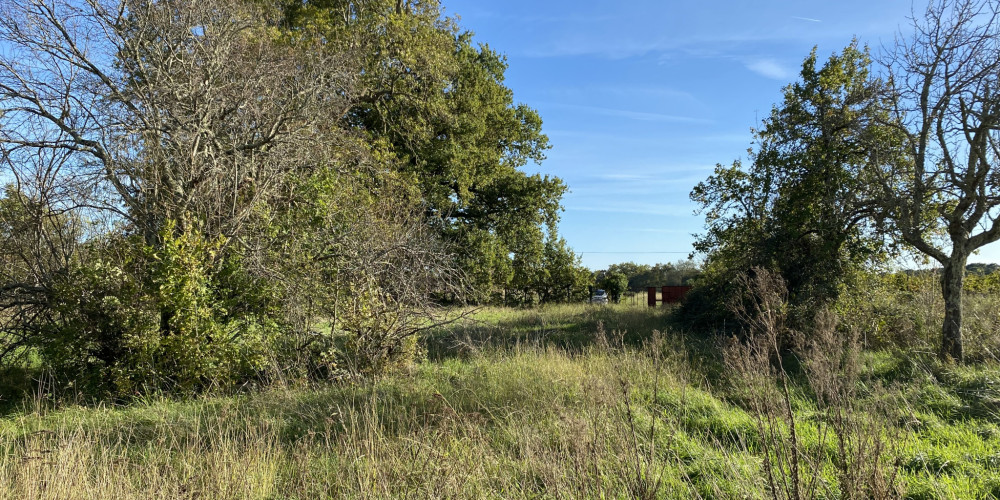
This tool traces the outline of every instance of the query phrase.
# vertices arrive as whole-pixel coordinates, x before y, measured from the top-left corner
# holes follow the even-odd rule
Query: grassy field
[[[308,499],[325,498],[769,498],[786,490],[768,490],[768,470],[792,477],[789,458],[800,449],[799,486],[817,498],[848,497],[849,489],[840,471],[861,462],[881,468],[888,490],[910,498],[1000,498],[1000,365],[986,364],[957,368],[902,353],[865,352],[860,360],[859,387],[846,432],[838,432],[836,408],[822,402],[803,377],[793,376],[785,393],[792,419],[776,419],[734,380],[721,355],[722,343],[671,329],[667,310],[641,307],[566,305],[533,310],[482,309],[469,320],[432,333],[426,340],[427,361],[376,381],[312,385],[288,383],[244,395],[183,400],[147,400],[124,407],[49,406],[32,400],[0,419],[0,498],[198,498]],[[840,445],[840,435],[848,434],[846,452]],[[789,440],[790,421],[794,423],[795,442]]]

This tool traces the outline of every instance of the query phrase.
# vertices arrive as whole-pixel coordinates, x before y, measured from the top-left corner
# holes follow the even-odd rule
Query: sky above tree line
[[[538,109],[553,146],[546,161],[526,168],[563,177],[569,187],[559,231],[592,270],[625,260],[641,263],[671,262],[688,257],[695,234],[702,231],[704,220],[687,196],[693,186],[711,174],[715,164],[745,159],[752,140],[751,131],[782,98],[782,87],[796,80],[803,60],[815,46],[822,61],[856,38],[875,52],[892,44],[897,33],[909,34],[910,1],[846,1],[686,2],[646,0],[624,0],[615,4],[594,0],[503,1],[443,0],[448,15],[459,15],[461,25],[508,58],[507,82],[517,100]],[[1000,262],[1000,247],[990,244],[969,262]]]

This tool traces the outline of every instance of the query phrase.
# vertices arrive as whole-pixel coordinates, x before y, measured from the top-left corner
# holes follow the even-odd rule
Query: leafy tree
[[[628,277],[629,284],[628,289],[632,291],[640,291],[639,285],[637,280],[651,269],[651,265],[639,264],[632,262],[625,262],[610,265],[606,270],[599,272],[599,280],[608,273],[613,272],[618,272],[623,274]]]
[[[371,142],[385,142],[396,159],[399,171],[420,188],[430,222],[459,252],[458,259],[483,299],[510,288],[512,295],[525,296],[543,279],[545,271],[543,255],[547,233],[554,234],[565,186],[559,178],[527,174],[518,169],[528,162],[542,162],[549,141],[541,131],[541,119],[533,109],[514,102],[511,90],[504,85],[505,58],[486,45],[473,45],[472,33],[462,31],[454,19],[443,17],[438,1],[380,0],[362,2],[347,0],[317,0],[291,4],[286,11],[286,25],[301,30],[312,30],[336,50],[357,53],[362,68],[359,94],[343,115],[345,126],[366,134]]]
[[[617,271],[612,271],[606,273],[600,282],[600,286],[607,292],[611,300],[616,303],[620,302],[622,296],[628,288],[628,279],[626,275]]]
[[[547,279],[541,291],[543,301],[547,302],[580,300],[587,297],[588,286],[591,282],[591,272],[580,264],[580,258],[571,251],[564,239],[550,236],[545,243],[543,267],[546,269]]]
[[[30,347],[44,353],[44,362],[72,381],[85,377],[118,392],[151,389],[200,390],[215,383],[235,384],[263,371],[265,354],[315,365],[331,360],[359,372],[373,373],[399,357],[420,330],[434,324],[439,295],[459,296],[463,282],[441,237],[443,224],[427,224],[428,193],[408,186],[419,185],[399,150],[406,141],[388,133],[367,135],[360,88],[374,88],[377,67],[363,68],[363,57],[383,58],[373,45],[360,50],[334,50],[309,31],[285,29],[283,11],[262,3],[200,0],[82,2],[29,0],[0,5],[0,166],[19,186],[0,198],[0,246],[5,267],[0,273],[0,362]],[[313,335],[317,317],[331,321],[331,335]],[[448,62],[454,59],[454,34],[444,37]],[[436,21],[425,32],[449,32]],[[411,34],[410,28],[393,25],[399,35]],[[409,82],[424,86],[428,73]]]
[[[601,271],[602,275],[607,272],[619,272],[628,276],[628,290],[635,292],[644,292],[650,287],[673,286],[686,284],[697,276],[699,272],[696,264],[691,261],[680,261],[676,263],[658,263],[654,265],[638,264],[631,262],[620,263],[610,265],[606,271]]]
[[[976,249],[1000,239],[1000,220],[998,216],[1000,181],[997,164],[1000,153],[1000,27],[1000,7],[996,2],[985,0],[934,0],[927,8],[922,19],[913,19],[914,35],[901,41],[886,62],[898,100],[897,113],[898,129],[905,137],[907,162],[888,163],[882,181],[883,213],[904,242],[943,266],[941,284],[945,305],[940,357],[959,361],[963,360],[962,315],[963,279],[968,258]]]
[[[307,50],[302,41],[276,40],[270,27],[276,12],[261,5],[215,1],[127,2],[30,1],[0,4],[0,102],[0,165],[28,191],[7,200],[32,214],[34,235],[47,226],[57,228],[23,247],[48,256],[49,271],[35,274],[28,289],[6,278],[0,286],[0,317],[14,318],[4,331],[23,334],[18,340],[49,353],[47,361],[62,366],[66,373],[88,371],[123,388],[124,380],[143,375],[154,386],[197,391],[213,379],[224,384],[249,374],[238,366],[247,360],[259,368],[265,341],[251,345],[262,325],[274,326],[276,310],[247,298],[266,292],[264,270],[253,267],[270,243],[265,226],[274,203],[296,174],[329,157],[330,148],[316,146],[332,140],[327,106],[344,100],[344,63],[331,54]],[[92,222],[71,237],[64,227],[53,220]],[[17,265],[31,268],[29,251],[16,255]],[[134,362],[146,352],[153,365]],[[29,288],[33,295],[31,303],[21,299]],[[128,273],[128,280],[112,279]]]
[[[987,264],[985,263],[975,263],[966,265],[966,273],[973,275],[984,276],[994,274],[1000,271],[1000,264],[992,263]]]
[[[727,309],[725,305],[742,292],[733,286],[737,275],[759,268],[777,271],[788,286],[790,304],[811,309],[836,299],[841,286],[852,270],[880,252],[881,240],[874,236],[869,222],[873,207],[868,197],[873,168],[884,159],[873,155],[871,145],[878,144],[888,149],[897,142],[893,129],[882,124],[888,121],[888,104],[880,91],[883,85],[869,76],[870,59],[867,50],[859,48],[856,42],[818,68],[815,49],[803,63],[800,81],[786,87],[782,104],[774,108],[761,129],[753,131],[757,148],[749,151],[749,168],[738,161],[729,166],[718,165],[713,176],[696,186],[690,195],[706,214],[707,231],[695,243],[696,251],[707,254],[706,276],[699,282],[700,303],[708,302],[716,315]]]

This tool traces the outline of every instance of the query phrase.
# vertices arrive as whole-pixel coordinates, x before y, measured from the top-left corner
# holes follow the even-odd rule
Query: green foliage
[[[568,246],[564,239],[550,235],[545,244],[543,263],[546,276],[541,288],[542,302],[549,302],[563,301],[572,302],[588,298],[589,288],[592,279],[590,271],[581,265],[580,259]]]
[[[934,352],[940,341],[940,321],[944,314],[944,304],[941,294],[940,270],[923,270],[886,273],[872,272],[858,274],[852,287],[838,299],[835,307],[841,317],[844,329],[859,331],[870,348],[900,349],[906,352]],[[963,298],[964,319],[963,333],[968,341],[966,356],[971,361],[995,360],[1000,352],[1000,336],[997,329],[996,312],[1000,306],[1000,290],[997,286],[997,274],[982,276],[969,276],[965,281],[966,291]]]
[[[606,273],[598,285],[606,291],[613,302],[618,303],[624,293],[628,288],[628,277],[623,273],[615,271],[611,271]]]
[[[87,263],[70,269],[56,281],[50,292],[50,307],[53,313],[52,321],[41,327],[41,333],[32,343],[41,353],[44,365],[61,384],[80,389],[84,394],[134,393],[136,389],[128,379],[134,377],[141,379],[154,374],[146,371],[146,366],[139,368],[129,368],[133,348],[144,339],[156,334],[158,325],[153,300],[147,293],[134,261],[116,263],[95,257]],[[150,385],[156,385],[151,376]]]
[[[45,364],[58,381],[82,389],[86,393],[125,396],[161,390],[189,393],[209,387],[231,387],[261,373],[273,355],[280,326],[275,321],[274,298],[269,296],[264,285],[247,277],[237,258],[225,258],[222,239],[210,242],[193,230],[179,231],[169,222],[161,235],[162,247],[147,246],[134,239],[117,242],[97,252],[89,262],[74,267],[58,280],[50,293],[52,320],[34,342]]]
[[[144,248],[145,257],[150,264],[148,276],[151,297],[156,305],[159,323],[154,335],[133,339],[128,346],[132,354],[129,365],[122,370],[128,379],[153,377],[159,384],[186,394],[213,384],[228,387],[257,373],[265,367],[277,329],[272,310],[253,308],[267,305],[266,299],[255,304],[247,300],[246,293],[259,294],[260,283],[249,282],[242,276],[237,257],[226,265],[223,254],[224,239],[208,241],[196,230],[175,231],[172,224],[168,224],[161,235],[162,245],[158,248]],[[250,290],[228,289],[226,285],[244,286]],[[227,307],[240,307],[231,311]]]
[[[898,149],[898,133],[888,123],[888,104],[879,92],[882,83],[869,77],[870,57],[854,43],[818,68],[815,50],[803,63],[800,81],[786,87],[783,103],[774,108],[761,129],[754,132],[757,148],[749,151],[751,163],[748,167],[737,161],[730,166],[718,165],[713,176],[696,186],[690,195],[706,215],[707,230],[695,243],[696,251],[707,255],[706,274],[698,281],[700,306],[723,318],[726,305],[741,294],[731,286],[735,277],[755,267],[777,271],[786,282],[792,307],[814,310],[835,300],[854,272],[883,251],[882,241],[869,221],[870,205],[868,198],[875,170],[886,159],[870,154],[871,144],[877,144],[887,159]]]
[[[674,263],[658,263],[654,265],[637,264],[633,262],[628,262],[610,265],[606,271],[598,272],[602,277],[604,272],[619,272],[628,276],[628,290],[635,292],[645,292],[648,287],[656,287],[685,285],[698,276],[700,272],[696,264],[690,260]]]
[[[365,134],[370,142],[385,144],[402,178],[419,188],[427,215],[440,235],[453,244],[458,260],[479,300],[504,300],[524,303],[565,296],[546,291],[547,265],[575,258],[555,235],[561,196],[567,189],[560,179],[521,171],[522,165],[543,160],[549,139],[541,132],[541,119],[534,109],[514,102],[512,91],[504,85],[505,58],[486,45],[474,45],[471,32],[462,32],[455,19],[444,17],[439,2],[402,2],[383,0],[361,3],[323,0],[291,4],[286,11],[287,24],[317,33],[328,46],[361,52],[363,93],[344,117],[345,126]],[[566,255],[553,259],[550,244]]]
[[[419,359],[415,335],[447,313],[441,303],[461,304],[467,294],[450,252],[427,225],[417,193],[394,171],[376,163],[348,173],[332,168],[321,168],[298,180],[293,201],[278,211],[271,227],[281,245],[275,246],[266,266],[280,271],[285,315],[290,321],[286,350],[314,375],[377,374]]]
[[[994,270],[983,274],[977,273],[971,273],[966,276],[963,283],[965,291],[983,295],[996,296],[1000,296],[1000,273]]]

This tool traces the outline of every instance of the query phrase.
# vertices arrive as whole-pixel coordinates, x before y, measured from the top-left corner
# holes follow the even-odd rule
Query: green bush
[[[617,304],[620,300],[622,295],[628,288],[628,278],[625,274],[615,271],[607,273],[601,281],[600,286],[605,289],[611,300]]]
[[[97,257],[70,270],[52,291],[53,310],[57,318],[40,338],[44,363],[66,386],[77,386],[89,393],[108,393],[121,396],[160,390],[190,393],[212,386],[227,388],[253,377],[266,368],[281,330],[275,313],[277,306],[265,281],[253,279],[242,267],[239,258],[222,255],[223,240],[207,241],[196,230],[177,231],[175,224],[168,224],[160,235],[162,243],[154,248],[132,239],[118,243],[118,252],[104,251]]]
[[[207,241],[196,231],[186,230],[176,235],[169,224],[164,233],[162,246],[158,249],[145,247],[146,258],[151,263],[149,275],[149,291],[156,303],[159,320],[158,334],[137,341],[132,347],[135,354],[134,369],[152,368],[161,384],[183,392],[190,392],[211,384],[230,385],[253,375],[265,366],[277,329],[265,311],[244,310],[242,314],[234,315],[226,308],[237,306],[232,297],[247,295],[240,290],[227,289],[219,278],[227,277],[230,285],[247,285],[250,293],[258,284],[240,279],[238,262],[222,265],[226,260],[221,254],[224,240]]]
[[[46,370],[61,386],[75,388],[87,394],[102,394],[122,390],[122,364],[130,357],[136,340],[149,337],[156,329],[155,305],[147,294],[132,262],[112,263],[100,258],[96,258],[88,262],[77,265],[57,278],[50,294],[51,321],[46,323],[35,342]]]

